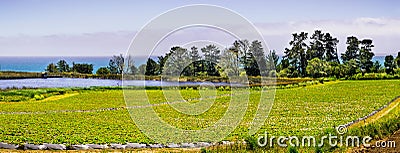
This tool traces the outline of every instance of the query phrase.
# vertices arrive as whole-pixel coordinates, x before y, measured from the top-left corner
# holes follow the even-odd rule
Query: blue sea
[[[72,66],[72,62],[79,63],[85,63],[92,64],[94,65],[94,69],[93,73],[95,73],[100,67],[104,67],[108,66],[109,61],[112,57],[1,57],[0,55],[0,71],[10,71],[33,72],[44,72],[48,64],[52,63],[56,63],[60,60],[66,60],[70,66]],[[138,66],[145,63],[147,59],[147,57],[134,57],[135,65]],[[373,58],[373,62],[378,61],[383,65],[385,56],[376,56]],[[151,57],[154,58],[155,60],[155,57]]]
[[[33,72],[44,72],[48,64],[52,63],[56,63],[60,60],[65,60],[70,66],[71,68],[73,62],[78,63],[84,63],[93,64],[94,68],[93,74],[94,73],[101,67],[105,67],[108,66],[110,58],[112,57],[1,57],[0,55],[0,71],[10,71]],[[138,58],[134,58],[135,64],[137,66],[138,66],[145,63],[147,59],[146,57],[136,57]]]

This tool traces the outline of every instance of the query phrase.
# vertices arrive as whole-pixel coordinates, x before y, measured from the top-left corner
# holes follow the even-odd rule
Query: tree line
[[[275,50],[271,50],[265,54],[261,41],[257,40],[235,40],[229,47],[222,49],[212,44],[207,45],[201,48],[193,46],[188,49],[178,46],[174,46],[164,55],[148,58],[145,64],[136,67],[133,59],[130,55],[125,58],[122,54],[113,56],[109,61],[109,65],[98,69],[95,73],[100,75],[115,74],[145,75],[150,76],[162,75],[183,76],[220,76],[224,77],[231,76],[260,76],[301,77],[326,77],[347,78],[356,74],[377,73],[381,73],[394,74],[400,70],[400,51],[396,58],[391,55],[385,56],[385,61],[383,66],[377,61],[373,62],[372,59],[375,55],[373,51],[374,44],[372,39],[360,39],[355,36],[351,36],[347,37],[346,46],[346,51],[339,56],[337,48],[339,40],[333,36],[328,32],[323,32],[320,30],[316,30],[309,37],[308,32],[292,33],[292,39],[289,43],[289,47],[284,49],[284,55],[281,60]],[[65,60],[60,60],[57,64],[52,63],[45,69],[49,72],[76,72],[86,74],[92,74],[93,68],[93,64],[79,64],[73,63],[71,69]]]

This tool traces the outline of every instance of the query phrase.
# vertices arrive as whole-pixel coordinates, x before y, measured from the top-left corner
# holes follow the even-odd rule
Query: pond
[[[24,88],[22,87],[31,88],[52,88],[73,87],[81,87],[104,86],[122,86],[122,80],[116,80],[94,79],[90,79],[68,78],[49,78],[47,79],[24,79],[4,80],[0,80],[0,89],[13,88]],[[222,83],[200,82],[171,82],[161,81],[139,80],[130,80],[124,82],[124,85],[127,86],[170,86],[205,85],[210,86],[214,85],[216,86],[229,85],[229,83]]]

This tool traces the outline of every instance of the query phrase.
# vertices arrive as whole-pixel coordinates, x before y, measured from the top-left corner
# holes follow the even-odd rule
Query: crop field
[[[44,99],[36,101],[29,100],[18,102],[0,102],[0,142],[19,144],[28,143],[44,143],[85,144],[94,143],[98,144],[136,142],[149,143],[153,142],[142,133],[131,118],[128,109],[142,109],[126,107],[123,95],[123,91],[119,89],[99,89],[97,90],[75,90],[61,95],[53,94]],[[258,134],[263,134],[265,130],[270,134],[279,136],[304,135],[317,135],[325,129],[344,124],[368,114],[384,105],[400,94],[400,80],[382,80],[380,81],[340,81],[310,86],[276,90],[275,99],[271,112]],[[231,99],[235,96],[241,97],[243,95],[230,95],[231,91],[200,90],[185,89],[180,91],[180,95],[191,103],[200,103],[212,100],[213,104],[207,111],[198,115],[188,115],[179,112],[164,102],[170,102],[178,99],[169,98],[163,95],[174,90],[128,90],[129,94],[140,94],[146,92],[150,104],[145,107],[152,107],[155,111],[166,123],[184,129],[200,129],[211,126],[223,116]],[[241,139],[246,136],[250,123],[254,117],[261,94],[259,90],[250,90],[248,94],[250,100],[245,114],[238,127],[224,139],[229,140]],[[131,101],[140,101],[146,97],[136,95]],[[209,98],[197,99],[205,96]]]

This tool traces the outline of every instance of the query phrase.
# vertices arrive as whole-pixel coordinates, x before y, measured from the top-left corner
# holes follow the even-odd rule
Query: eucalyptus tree
[[[299,75],[302,76],[306,76],[306,72],[307,62],[306,52],[308,49],[308,44],[307,46],[306,41],[308,38],[308,33],[304,32],[299,33],[301,34],[294,33],[292,34],[293,38],[294,39],[289,42],[290,48],[285,48],[285,58],[287,58],[288,59],[290,64],[294,71],[292,74],[294,77]]]

